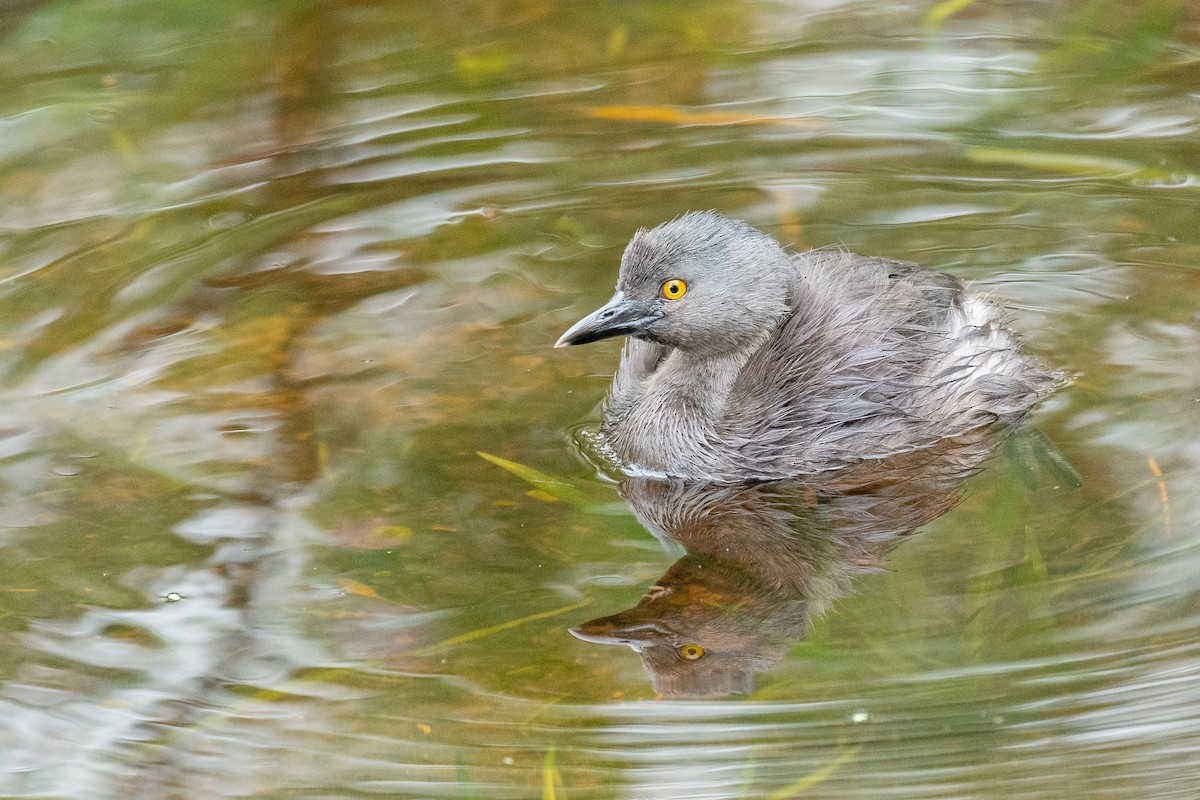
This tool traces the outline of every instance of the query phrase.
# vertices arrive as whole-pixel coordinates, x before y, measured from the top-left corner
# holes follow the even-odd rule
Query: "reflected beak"
[[[607,617],[598,618],[568,629],[571,634],[579,639],[598,644],[625,644],[636,648],[642,644],[661,640],[665,632],[653,621],[641,621],[630,618],[635,609],[630,609],[625,612]]]
[[[606,304],[578,322],[565,332],[556,343],[555,347],[584,344],[612,337],[627,335],[636,335],[662,316],[662,312],[651,303],[626,299],[619,290]]]

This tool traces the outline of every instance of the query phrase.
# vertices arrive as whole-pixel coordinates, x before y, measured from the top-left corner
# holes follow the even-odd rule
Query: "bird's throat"
[[[648,469],[664,472],[664,465],[688,464],[687,473],[692,475],[705,473],[719,445],[714,439],[720,433],[731,389],[754,348],[747,348],[716,356],[701,356],[678,349],[672,352],[646,380],[638,397],[632,402],[620,424],[610,431],[610,443],[624,461]]]

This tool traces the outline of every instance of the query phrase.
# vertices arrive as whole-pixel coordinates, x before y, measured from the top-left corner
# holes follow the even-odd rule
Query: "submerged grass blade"
[[[604,106],[587,108],[586,114],[589,118],[594,119],[629,122],[655,123],[684,126],[709,125],[750,125],[767,126],[820,127],[818,122],[796,118],[784,118],[725,111],[695,111],[667,106]]]
[[[1061,450],[1039,430],[1032,426],[1026,426],[1004,442],[1003,451],[1026,488],[1031,491],[1043,487],[1063,488],[1072,490],[1081,488],[1083,484],[1082,478]]]
[[[1078,82],[1088,84],[1092,92],[1103,89],[1106,85],[1141,71],[1159,62],[1174,35],[1187,4],[1182,0],[1090,0],[1077,5],[1058,36],[1058,43],[1042,55],[1039,72],[1055,71],[1068,75]]]
[[[792,783],[766,795],[765,800],[789,800],[798,796],[803,792],[827,779],[843,766],[854,758],[860,748],[860,744],[849,748],[840,749],[839,753],[827,764]]]
[[[531,484],[538,490],[552,497],[563,501],[580,510],[591,510],[596,504],[568,482],[557,479],[530,467],[479,450],[476,455],[504,469]]]
[[[930,9],[925,16],[924,23],[928,29],[936,30],[950,17],[962,10],[974,4],[977,0],[943,0]]]
[[[587,598],[579,602],[555,609],[541,612],[461,634],[428,646],[411,650],[405,651],[403,655],[416,656],[428,655],[439,650],[479,639],[531,622],[552,617],[585,607],[591,603],[591,599]]]
[[[752,797],[752,791],[757,775],[757,760],[751,756],[743,766],[741,771],[739,783],[739,797],[744,799]]]
[[[463,754],[461,751],[457,754],[456,761],[456,779],[462,794],[463,800],[484,800],[472,787],[472,782],[469,775]]]
[[[542,796],[543,800],[555,800],[554,774],[554,751],[551,747],[547,752],[543,765],[542,776]]]
[[[968,159],[977,163],[1010,165],[1075,175],[1104,176],[1118,178],[1157,181],[1174,184],[1191,183],[1200,184],[1200,178],[1190,172],[1148,167],[1135,161],[1102,156],[1041,150],[991,146],[969,146],[964,149]]]

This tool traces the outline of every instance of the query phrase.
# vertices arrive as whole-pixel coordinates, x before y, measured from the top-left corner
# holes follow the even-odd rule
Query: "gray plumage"
[[[711,212],[694,212],[635,235],[624,253],[614,300],[566,332],[558,345],[583,343],[615,335],[630,335],[604,408],[602,431],[609,447],[627,465],[672,476],[722,480],[771,479],[815,473],[931,447],[941,440],[1010,426],[1063,381],[1024,353],[999,309],[950,276],[907,263],[826,249],[788,255],[774,240],[746,224]],[[686,293],[673,301],[662,296],[665,280],[686,281]]]

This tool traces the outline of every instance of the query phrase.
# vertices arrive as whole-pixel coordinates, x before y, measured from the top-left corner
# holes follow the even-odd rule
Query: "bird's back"
[[[980,296],[967,292],[956,278],[903,262],[860,256],[837,250],[818,250],[793,256],[797,273],[791,313],[742,367],[732,388],[717,435],[729,466],[757,477],[803,474],[929,447],[939,441],[996,425],[1012,424],[1063,380],[1023,353],[999,309]]]

